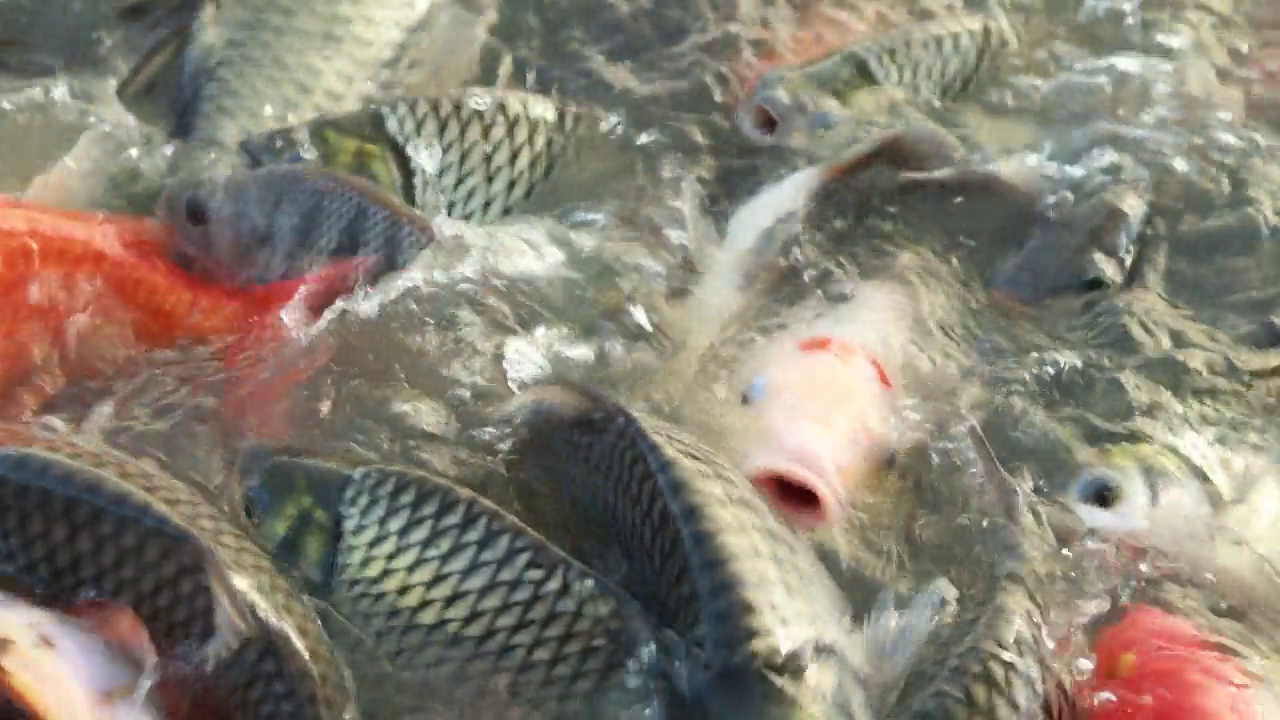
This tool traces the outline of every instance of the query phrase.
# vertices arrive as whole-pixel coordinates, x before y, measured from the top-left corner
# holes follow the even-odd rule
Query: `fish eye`
[[[209,220],[209,210],[206,202],[200,197],[194,194],[187,197],[184,204],[184,217],[186,222],[193,227],[202,227],[208,224]]]
[[[1123,495],[1120,485],[1112,478],[1099,475],[1095,475],[1083,480],[1078,492],[1078,498],[1082,503],[1105,510],[1110,510],[1120,503]]]
[[[817,132],[829,131],[836,127],[838,123],[838,119],[835,113],[828,111],[815,111],[810,118],[811,128]]]
[[[763,378],[755,378],[742,393],[740,399],[742,405],[746,406],[758,401],[763,393],[765,384]]]

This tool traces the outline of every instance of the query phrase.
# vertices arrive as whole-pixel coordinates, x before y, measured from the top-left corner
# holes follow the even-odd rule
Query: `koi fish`
[[[26,418],[39,411],[45,401],[69,384],[109,377],[123,369],[135,356],[150,350],[175,348],[184,343],[211,346],[223,351],[228,369],[244,369],[251,350],[273,345],[282,350],[295,338],[290,332],[291,309],[295,307],[308,322],[361,281],[367,261],[359,258],[337,262],[297,280],[243,289],[225,287],[191,276],[171,262],[174,228],[148,219],[37,207],[10,197],[0,199],[0,295],[8,309],[0,321],[0,418]],[[236,377],[236,411],[253,410],[243,417],[228,417],[254,435],[278,436],[284,417],[266,417],[285,408],[279,396],[283,383]],[[324,360],[304,351],[296,361],[313,368]]]
[[[1258,680],[1225,645],[1202,633],[1189,622],[1150,605],[1134,605],[1113,625],[1102,630],[1096,639],[1094,649],[1096,661],[1093,675],[1074,687],[1075,694],[1091,720],[1143,720],[1149,718],[1167,720],[1261,720],[1263,714],[1256,686]]]
[[[854,299],[797,333],[787,333],[767,347],[740,400],[748,411],[743,434],[742,471],[780,515],[799,528],[812,529],[837,523],[844,516],[854,492],[888,466],[895,443],[901,392],[894,377],[893,326],[904,327],[910,304],[889,284],[867,282]]]

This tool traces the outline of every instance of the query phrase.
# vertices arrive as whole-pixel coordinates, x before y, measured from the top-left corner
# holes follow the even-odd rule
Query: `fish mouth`
[[[774,459],[766,461],[762,460],[749,464],[746,470],[747,477],[751,483],[764,497],[770,506],[789,523],[798,528],[809,531],[832,525],[843,515],[843,504],[832,482],[825,473],[817,472],[806,463],[791,459],[787,460]]]
[[[773,145],[781,142],[786,129],[786,108],[790,107],[785,95],[775,88],[757,90],[738,110],[736,119],[740,130],[751,140],[760,145]]]

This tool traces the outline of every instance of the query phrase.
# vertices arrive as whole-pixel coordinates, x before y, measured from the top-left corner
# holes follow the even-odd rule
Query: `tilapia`
[[[394,671],[440,683],[460,695],[469,682],[475,691],[490,691],[500,682],[512,701],[544,707],[587,700],[605,681],[620,674],[648,638],[648,621],[627,597],[493,504],[435,473],[385,466],[356,466],[284,449],[256,448],[241,458],[244,511],[276,558],[372,642],[372,646]]]
[[[888,711],[886,718],[965,718],[988,720],[1080,718],[1060,676],[1052,665],[1044,633],[1045,609],[1042,599],[1043,565],[1055,547],[1052,534],[1042,517],[1029,505],[1030,489],[1002,469],[976,423],[971,423],[967,432],[976,456],[980,491],[992,515],[982,520],[999,546],[983,553],[995,559],[995,570],[989,591],[960,598],[956,618],[933,629],[905,680],[898,700]]]
[[[103,598],[129,606],[146,625],[159,654],[194,652],[226,693],[229,706],[235,718],[336,720],[356,717],[347,671],[333,649],[313,610],[274,568],[272,560],[211,501],[194,488],[146,464],[88,440],[34,426],[0,425],[0,565],[8,577],[49,604],[63,607],[87,597]]]
[[[252,167],[304,161],[363,177],[424,212],[444,211],[449,217],[474,222],[492,221],[509,214],[532,195],[573,151],[575,141],[592,120],[598,126],[605,118],[537,93],[512,90],[469,88],[438,97],[400,98],[379,101],[353,113],[322,118],[245,139],[239,146]]]
[[[435,243],[436,233],[427,217],[371,183],[351,175],[301,166],[281,166],[237,171],[214,183],[172,184],[162,194],[157,214],[178,228],[174,252],[179,263],[207,278],[235,285],[272,282],[305,275],[337,257],[373,257],[370,280],[406,266]]]
[[[705,654],[706,679],[692,689],[693,703],[718,717],[872,718],[877,698],[867,685],[868,670],[857,635],[850,626],[851,608],[811,548],[776,517],[733,466],[683,432],[656,419],[637,415],[592,390],[570,385],[538,386],[516,397],[504,415],[517,430],[507,469],[514,482],[530,484],[600,535],[611,539],[626,565],[620,584],[663,626],[696,644]],[[607,567],[609,558],[590,558],[587,565]]]
[[[1138,252],[1138,238],[1145,226],[1148,210],[1145,188],[1132,185],[1115,185],[1064,213],[1062,217],[1041,219],[1024,247],[998,270],[991,282],[992,291],[1003,298],[1022,304],[1033,304],[1069,293],[1095,292],[1128,285]]]
[[[122,18],[172,16],[184,21],[159,20],[173,30],[158,35],[155,43],[117,88],[123,99],[136,98],[175,63],[181,68],[172,100],[171,137],[199,146],[232,148],[245,137],[328,113],[355,111],[373,91],[376,74],[400,53],[401,46],[430,6],[430,0],[333,0],[317,5],[301,5],[275,0],[119,0],[119,11]]]
[[[924,102],[947,102],[969,91],[1005,53],[1018,47],[1019,37],[1004,12],[993,2],[989,13],[958,11],[928,20],[906,24],[878,38],[862,41],[814,61],[767,72],[737,112],[738,127],[752,140],[765,144],[791,143],[830,131],[840,122],[843,110],[856,93],[871,88],[891,88],[914,100]]]

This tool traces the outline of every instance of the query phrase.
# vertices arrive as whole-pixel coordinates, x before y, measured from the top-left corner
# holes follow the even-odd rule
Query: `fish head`
[[[874,358],[858,348],[839,340],[823,348],[823,338],[784,341],[784,347],[770,349],[756,374],[751,377],[740,398],[745,412],[742,440],[743,454],[742,471],[778,513],[797,528],[814,529],[835,524],[845,516],[851,497],[867,482],[885,468],[891,459],[895,394],[892,382]]]
[[[200,175],[180,175],[167,182],[158,202],[157,213],[160,218],[175,227],[174,259],[179,265],[196,274],[214,281],[236,285],[246,284],[250,279],[246,266],[248,259],[246,252],[253,240],[254,220],[263,210],[263,199],[239,190],[237,184],[226,178],[216,178]]]
[[[747,138],[760,145],[800,145],[811,141],[836,127],[841,115],[834,98],[811,87],[801,80],[781,73],[773,72],[765,75],[752,93],[737,110],[735,119],[740,130]]]
[[[695,716],[709,719],[732,718],[736,720],[869,720],[873,715],[869,707],[859,673],[841,659],[820,652],[821,657],[810,653],[802,663],[789,667],[765,668],[750,664],[721,669],[705,681],[697,690],[694,697]]]
[[[1212,507],[1204,489],[1190,467],[1173,452],[1149,443],[1127,443],[1112,446],[1101,451],[1095,461],[1087,465],[1072,482],[1066,491],[1064,500],[1088,528],[1104,536],[1120,539],[1149,538],[1157,530],[1178,530],[1160,527],[1162,520],[1179,522],[1184,533],[1202,525],[1212,513]]]
[[[343,492],[350,480],[350,469],[335,463],[329,463],[281,448],[256,445],[243,452],[236,468],[240,482],[237,501],[239,510],[259,541],[281,565],[293,569],[296,575],[319,595],[328,586],[340,541],[340,508]]]

